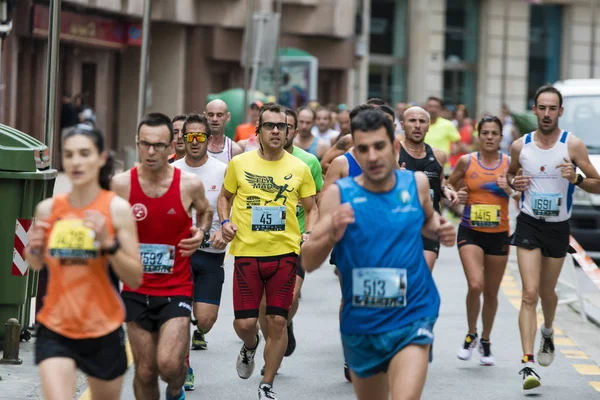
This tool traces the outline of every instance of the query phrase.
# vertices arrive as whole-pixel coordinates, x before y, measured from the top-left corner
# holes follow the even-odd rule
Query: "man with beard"
[[[226,164],[235,156],[243,152],[242,148],[224,134],[226,125],[231,119],[231,115],[225,102],[219,99],[215,99],[207,104],[205,114],[210,124],[212,135],[208,148],[209,155]]]
[[[308,165],[310,169],[312,177],[315,183],[317,199],[323,185],[323,177],[321,167],[317,158],[313,155],[301,149],[293,144],[297,131],[297,114],[292,109],[286,109],[285,111],[288,127],[288,133],[286,142],[284,147],[287,152],[298,158]],[[305,273],[298,262],[297,274],[292,304],[288,317],[288,342],[286,351],[284,356],[288,358],[294,351],[296,346],[296,342],[293,329],[293,319],[298,310],[300,293],[305,276]],[[311,233],[305,229],[305,212],[301,205],[298,205],[296,209],[303,242],[309,238]],[[265,318],[266,310],[266,305],[265,298],[263,295],[259,317],[261,330],[266,339],[268,336],[267,319]],[[318,217],[318,209],[316,204],[308,218],[312,220],[311,227],[314,223]],[[261,372],[264,376],[264,366]]]
[[[184,123],[186,119],[186,115],[180,114],[182,115],[176,115],[172,120],[173,127],[174,133],[176,139],[175,148],[175,153],[169,156],[169,163],[172,163],[177,160],[181,159],[185,157],[186,151],[182,128]]]
[[[223,267],[226,245],[221,236],[218,214],[214,213],[210,230],[207,235],[210,239],[190,257],[190,262],[194,281],[193,312],[197,327],[192,336],[192,350],[207,350],[206,334],[210,331],[217,319],[221,298],[222,287],[224,280],[224,271]],[[216,209],[218,195],[222,187],[227,165],[213,157],[208,157],[207,150],[211,137],[211,132],[209,124],[206,118],[198,114],[190,114],[183,125],[182,131],[185,142],[185,158],[175,161],[172,165],[184,171],[195,175],[204,183],[206,197],[210,204],[212,209]],[[190,366],[186,383],[185,390],[194,390],[194,374]]]
[[[428,177],[430,186],[429,190],[435,211],[440,213],[440,202],[443,196],[453,205],[458,204],[458,198],[455,192],[448,186],[444,185],[443,166],[446,162],[447,158],[444,152],[425,143],[425,138],[429,128],[430,119],[429,114],[421,107],[412,107],[405,112],[402,124],[405,134],[405,139],[401,144],[399,160],[400,167],[415,171],[421,171]],[[440,241],[423,236],[424,253],[428,267],[432,271],[439,253]]]
[[[238,355],[236,366],[238,375],[243,379],[250,379],[254,370],[254,357],[260,341],[258,330],[259,307],[262,297],[266,295],[266,314],[268,330],[264,353],[265,359],[265,373],[258,390],[259,399],[276,399],[273,382],[287,347],[287,319],[293,299],[298,255],[300,251],[301,234],[295,208],[300,203],[309,216],[315,204],[316,189],[309,166],[284,150],[288,127],[284,108],[274,103],[261,108],[256,132],[259,136],[260,146],[258,150],[244,153],[234,158],[229,165],[218,201],[218,212],[221,222],[223,239],[232,242],[230,252],[235,258],[233,299],[235,319],[234,328],[238,336],[244,343]],[[305,223],[305,229],[310,232],[312,227],[310,217]]]
[[[396,169],[397,150],[392,121],[380,110],[361,111],[351,122],[357,160],[363,171],[357,178],[342,178],[324,192],[320,216],[310,240],[304,244],[302,265],[309,272],[319,268],[333,249],[341,276],[343,303],[340,325],[344,354],[351,370],[354,389],[358,400],[405,399],[420,399],[431,357],[431,346],[434,340],[433,329],[439,312],[440,298],[423,256],[421,234],[438,238],[446,246],[454,246],[456,233],[452,224],[442,218],[433,210],[427,177],[422,173]],[[374,223],[381,234],[372,234]]]
[[[561,130],[557,125],[563,113],[562,94],[553,86],[543,86],[536,91],[533,110],[538,120],[538,129],[515,141],[511,147],[511,164],[506,178],[514,189],[523,192],[516,228],[511,243],[517,247],[517,256],[522,285],[522,300],[519,315],[519,326],[523,351],[522,368],[523,390],[530,390],[540,386],[540,376],[532,369],[535,365],[533,353],[537,327],[536,308],[540,297],[545,321],[541,327],[541,343],[537,355],[539,366],[549,366],[554,359],[553,324],[558,300],[555,289],[569,245],[571,208],[573,203],[574,185],[589,193],[600,193],[600,176],[590,161],[586,145],[572,133]],[[575,173],[579,167],[585,176]]]

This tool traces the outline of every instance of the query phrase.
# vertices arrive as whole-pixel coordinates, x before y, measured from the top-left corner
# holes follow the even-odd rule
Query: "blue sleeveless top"
[[[343,306],[340,325],[342,334],[375,334],[389,332],[426,317],[438,318],[440,297],[424,257],[421,231],[425,216],[419,200],[414,172],[406,170],[396,170],[396,186],[388,193],[374,193],[366,190],[349,177],[337,181],[341,194],[341,203],[351,203],[355,216],[355,223],[348,225],[344,235],[334,248],[334,254],[342,280]]]
[[[343,155],[347,158],[349,167],[349,177],[354,177],[358,176],[362,174],[362,170],[361,168],[353,156],[350,152],[347,152]]]

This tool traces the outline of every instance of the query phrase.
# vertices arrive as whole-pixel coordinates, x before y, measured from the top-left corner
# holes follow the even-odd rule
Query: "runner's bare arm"
[[[338,156],[342,155],[352,147],[352,139],[351,135],[344,135],[326,152],[321,161],[321,165],[323,174],[326,174],[331,164]]]
[[[425,219],[422,230],[422,235],[426,237],[434,240],[438,239],[437,231],[440,225],[439,214],[434,209],[429,190],[430,188],[428,179],[426,175],[419,171],[414,172],[420,202],[425,214]]]
[[[312,232],[312,229],[315,225],[318,218],[319,213],[317,204],[316,200],[316,196],[310,196],[305,198],[301,198],[301,203],[305,213],[305,232]]]
[[[234,194],[222,187],[222,188],[217,201],[217,208],[219,219],[221,223],[226,220],[229,222],[222,224],[222,230],[221,228],[223,239],[228,242],[231,242],[238,228],[232,223],[228,221],[230,217],[232,205]]]
[[[111,183],[110,187],[112,191],[122,198],[128,201],[130,194],[131,171],[125,171],[125,172],[117,174],[111,179]]]
[[[181,255],[185,257],[190,256],[201,246],[204,241],[205,234],[210,231],[212,220],[213,210],[205,196],[204,186],[199,178],[189,173],[182,174],[182,179],[186,194],[191,201],[190,207],[195,209],[198,216],[197,225],[190,228],[191,237],[181,240],[178,245]]]
[[[571,136],[568,143],[569,151],[569,155],[574,164],[582,171],[586,178],[580,183],[579,187],[587,192],[592,193],[600,194],[600,176],[595,168],[590,161],[587,148],[583,142],[578,137]],[[577,177],[574,170],[573,171],[574,179],[570,179],[572,183]]]
[[[247,139],[243,139],[236,142],[240,147],[244,151],[245,151],[247,144],[248,140]]]
[[[470,154],[466,154],[461,156],[456,164],[454,169],[447,180],[447,184],[452,186],[453,188],[457,188],[459,183],[463,181],[468,164],[470,156]]]
[[[113,225],[116,233],[116,237],[120,244],[120,249],[113,255],[108,256],[110,263],[117,276],[126,284],[131,288],[135,290],[142,284],[143,276],[143,268],[139,256],[139,243],[137,231],[137,225],[132,214],[131,205],[125,200],[119,197],[114,197],[110,205],[110,209]]]
[[[34,223],[27,233],[28,239],[28,244],[25,250],[25,257],[32,270],[41,270],[44,266],[44,252],[46,248],[46,237],[47,231],[50,227],[46,220],[51,214],[53,199],[49,197],[49,199],[44,200],[37,205],[34,216]]]
[[[323,191],[322,202],[317,223],[312,229],[311,238],[302,245],[302,259],[301,257],[302,266],[307,272],[311,272],[317,269],[324,262],[336,243],[344,235],[339,232],[334,232],[334,226],[333,213],[341,207],[340,191],[338,185],[331,185],[328,189]],[[345,205],[352,211],[350,204]],[[345,231],[345,225],[343,230]]]
[[[332,185],[335,181],[344,177],[348,175],[348,169],[349,167],[347,158],[342,154],[333,160],[325,176],[324,182],[322,188],[322,192],[324,193],[328,187]],[[320,201],[322,201],[322,195]]]
[[[244,150],[240,145],[235,142],[232,141],[232,157],[233,157],[240,154],[244,152]]]
[[[510,160],[511,160],[509,168],[507,172],[507,181],[510,183],[516,175],[518,171],[521,167],[519,160],[520,153],[522,149],[523,145],[523,138],[520,138],[513,142],[510,148]]]

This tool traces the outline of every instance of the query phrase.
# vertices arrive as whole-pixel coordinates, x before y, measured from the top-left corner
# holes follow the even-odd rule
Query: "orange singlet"
[[[49,274],[48,286],[43,308],[37,316],[38,321],[48,329],[62,336],[73,339],[88,339],[104,336],[118,329],[125,320],[125,310],[117,291],[110,281],[108,267],[108,256],[102,256],[92,230],[84,226],[82,221],[85,210],[97,210],[105,216],[108,234],[115,235],[110,210],[110,204],[115,194],[109,191],[102,190],[96,199],[85,208],[75,208],[69,203],[68,194],[54,197],[51,216],[47,219],[51,226],[47,235],[47,248],[44,258]]]
[[[508,212],[509,196],[496,184],[497,178],[505,174],[509,166],[509,157],[501,153],[501,159],[496,167],[489,169],[482,166],[479,161],[479,152],[472,153],[465,173],[464,182],[468,189],[468,199],[462,216],[461,225],[472,230],[483,232],[509,232],[509,223]]]

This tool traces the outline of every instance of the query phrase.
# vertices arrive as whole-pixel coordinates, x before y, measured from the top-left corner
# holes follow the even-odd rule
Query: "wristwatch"
[[[571,183],[575,185],[578,186],[582,183],[585,178],[581,174],[577,174],[576,181]]]
[[[121,245],[119,240],[118,237],[115,236],[113,245],[110,248],[104,249],[101,250],[101,254],[104,255],[114,255],[120,249]]]

